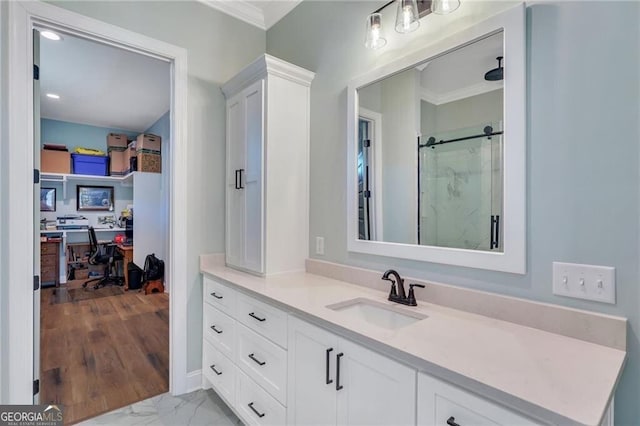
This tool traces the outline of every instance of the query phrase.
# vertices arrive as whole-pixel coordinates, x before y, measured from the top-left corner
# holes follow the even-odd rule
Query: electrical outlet
[[[320,255],[324,255],[324,237],[316,237],[316,251],[315,249],[316,254]]]
[[[615,268],[611,267],[555,262],[553,262],[553,294],[562,296],[596,301],[606,303],[615,304]]]

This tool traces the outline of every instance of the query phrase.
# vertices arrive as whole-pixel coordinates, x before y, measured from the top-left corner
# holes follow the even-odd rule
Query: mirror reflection
[[[358,89],[359,108],[357,162],[359,239],[365,240],[502,252],[501,225],[503,221],[503,104],[503,33],[500,32]]]

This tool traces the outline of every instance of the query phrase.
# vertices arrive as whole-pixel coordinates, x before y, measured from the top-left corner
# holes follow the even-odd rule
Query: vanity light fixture
[[[365,47],[373,49],[377,49],[385,46],[387,42],[383,33],[381,11],[394,3],[398,4],[395,26],[395,30],[399,33],[408,33],[417,30],[420,25],[419,19],[427,15],[432,12],[441,15],[450,13],[456,10],[460,5],[460,0],[392,0],[373,12],[367,17],[367,21],[365,41]]]

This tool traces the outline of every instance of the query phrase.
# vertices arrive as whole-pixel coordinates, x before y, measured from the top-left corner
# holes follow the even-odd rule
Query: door
[[[416,390],[416,371],[398,362],[344,339],[340,339],[338,357],[342,354],[336,367],[339,371],[336,378],[341,388],[337,392],[337,425],[414,425],[416,418],[415,414]]]
[[[33,60],[34,68],[33,91],[33,120],[34,170],[40,170],[40,88],[39,80],[40,32],[34,28],[33,33]],[[35,278],[34,280],[33,316],[34,314],[33,345],[34,350],[33,357],[33,379],[35,383],[39,383],[40,373],[40,285],[35,286]],[[34,191],[33,195],[34,201],[33,221],[34,233],[33,249],[34,269],[34,277],[38,277],[38,282],[40,275],[40,231],[39,223],[40,215],[40,186],[39,179],[34,179]],[[34,386],[34,405],[39,403],[39,390]],[[60,277],[55,277],[56,282]]]
[[[288,423],[296,425],[330,425],[336,423],[336,385],[335,366],[338,338],[332,333],[290,316],[289,324],[288,357],[289,374],[288,383]]]
[[[239,174],[244,162],[245,139],[244,132],[244,108],[242,95],[238,94],[227,102],[227,160],[226,164],[227,174],[227,197],[226,218],[227,227],[226,240],[226,260],[228,264],[243,267],[243,257],[244,228],[242,225],[244,221],[244,193],[240,190],[239,179]]]

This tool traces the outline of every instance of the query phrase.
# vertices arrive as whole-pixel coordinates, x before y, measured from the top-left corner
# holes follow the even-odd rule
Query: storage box
[[[73,166],[73,173],[76,174],[89,175],[108,176],[108,156],[100,156],[81,154],[77,154],[71,154]]]
[[[156,135],[148,134],[140,134],[137,138],[135,146],[137,151],[146,153],[155,154],[161,154],[161,137]]]
[[[121,148],[126,149],[127,147],[128,140],[127,139],[127,135],[123,134],[108,133],[107,138],[107,147],[108,149],[113,147],[116,148]]]
[[[141,152],[138,152],[137,157],[137,171],[144,172],[148,172],[161,173],[162,169],[161,164],[161,155]]]
[[[69,174],[71,169],[71,158],[70,153],[66,151],[48,150],[41,150],[41,163],[40,168],[42,173],[58,173]]]
[[[109,151],[110,176],[122,176],[127,174],[128,169],[128,165],[125,161],[125,150],[114,150],[110,148]]]

